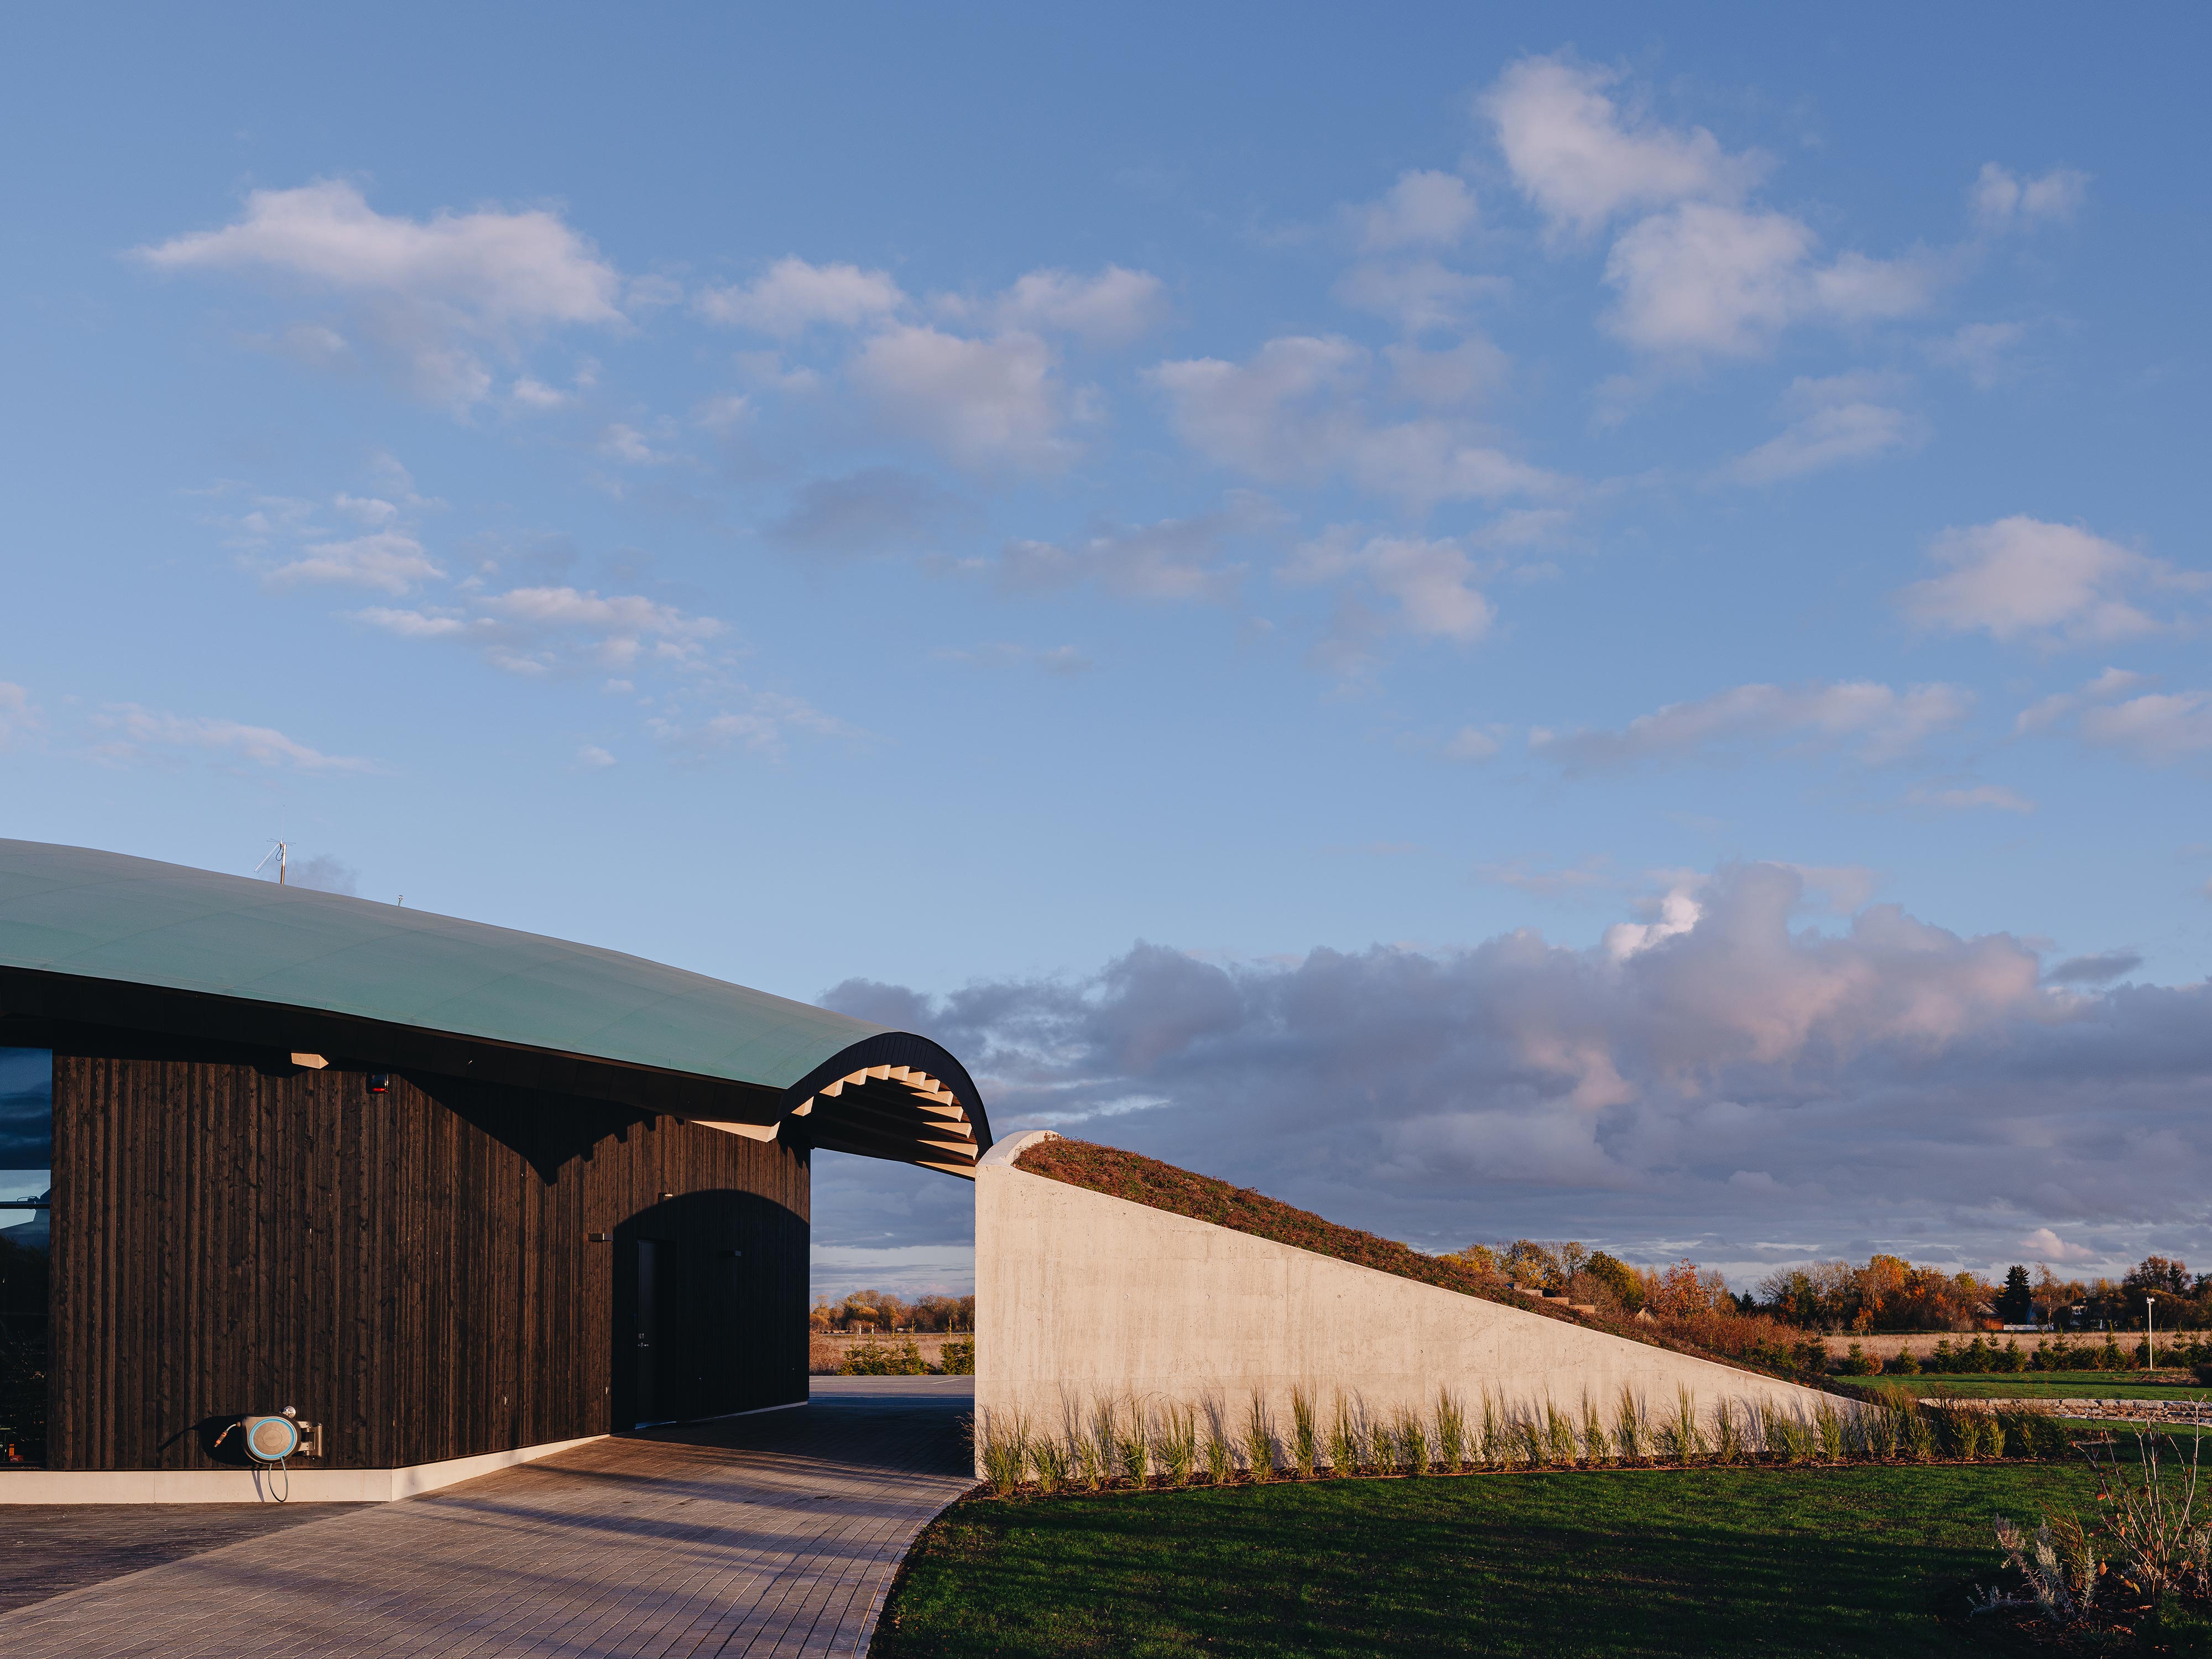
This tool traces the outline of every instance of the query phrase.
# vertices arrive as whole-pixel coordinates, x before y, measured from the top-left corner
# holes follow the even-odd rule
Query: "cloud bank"
[[[1964,938],[1886,904],[1864,905],[1832,929],[1799,926],[1808,882],[1789,866],[1753,863],[1680,882],[1644,921],[1620,924],[1596,946],[1577,949],[1523,929],[1452,951],[1316,950],[1294,964],[1221,965],[1145,943],[1085,978],[977,982],[941,999],[857,980],[826,994],[832,1006],[945,1042],[980,1079],[996,1131],[1048,1126],[1183,1163],[1431,1248],[1522,1233],[1596,1240],[1650,1260],[1687,1252],[1745,1273],[1775,1261],[1885,1249],[1978,1266],[2018,1259],[2021,1238],[2041,1230],[2098,1261],[2132,1262],[2150,1243],[2186,1255],[2211,1245],[2212,986],[2078,988],[2126,972],[2127,953],[2071,959],[2045,976],[2036,950],[2007,933]]]

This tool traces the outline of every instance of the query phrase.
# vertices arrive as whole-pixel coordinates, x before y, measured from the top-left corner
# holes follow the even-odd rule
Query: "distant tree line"
[[[972,1332],[975,1328],[975,1296],[926,1295],[910,1302],[887,1291],[867,1290],[850,1292],[840,1303],[821,1302],[811,1310],[811,1328],[819,1332],[880,1333],[928,1333]]]
[[[1910,1331],[1972,1331],[2004,1325],[2047,1325],[2072,1329],[2141,1330],[2146,1322],[2146,1297],[2154,1297],[2159,1330],[2212,1330],[2212,1274],[2191,1274],[2181,1260],[2153,1254],[2118,1280],[2059,1279],[2048,1267],[2011,1266],[2002,1282],[1916,1264],[1899,1256],[1877,1253],[1862,1266],[1838,1260],[1775,1270],[1747,1293],[1731,1293],[1722,1275],[1685,1259],[1666,1267],[1638,1267],[1577,1242],[1549,1243],[1522,1239],[1508,1243],[1472,1245],[1453,1256],[1505,1284],[1597,1305],[1603,1312],[1670,1322],[1739,1316],[1802,1331],[1851,1334]]]

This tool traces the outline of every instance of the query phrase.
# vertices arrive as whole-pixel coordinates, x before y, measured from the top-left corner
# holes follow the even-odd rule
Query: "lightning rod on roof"
[[[286,884],[286,878],[289,844],[282,840],[276,840],[271,848],[254,866],[254,873],[258,874],[272,856],[278,861],[278,879],[280,886]]]

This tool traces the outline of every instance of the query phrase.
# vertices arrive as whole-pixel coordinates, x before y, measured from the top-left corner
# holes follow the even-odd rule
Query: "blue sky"
[[[2203,536],[2203,14],[1862,10],[1840,31],[1761,9],[1580,8],[1484,17],[1459,9],[1122,8],[1092,19],[980,7],[788,12],[398,8],[363,26],[280,9],[48,15],[17,23],[6,75],[8,602],[0,613],[0,831],[244,871],[282,834],[317,881],[604,945],[939,1031],[986,1072],[995,1115],[1160,1152],[1432,1247],[1531,1231],[1729,1267],[1885,1247],[1980,1267],[2038,1253],[2076,1267],[2212,1245],[2205,1204],[2212,573]],[[951,1184],[824,1158],[817,1237],[822,1281],[958,1282],[965,1194]]]

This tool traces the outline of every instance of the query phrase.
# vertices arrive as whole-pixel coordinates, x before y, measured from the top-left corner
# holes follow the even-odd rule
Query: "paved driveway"
[[[434,1655],[450,1659],[504,1659],[507,1656],[811,1656],[864,1653],[884,1595],[908,1543],[927,1521],[973,1482],[956,1422],[973,1404],[969,1378],[816,1379],[815,1402],[802,1408],[605,1441],[422,1498],[341,1512],[73,1590],[0,1614],[0,1651],[15,1659],[53,1656]]]

